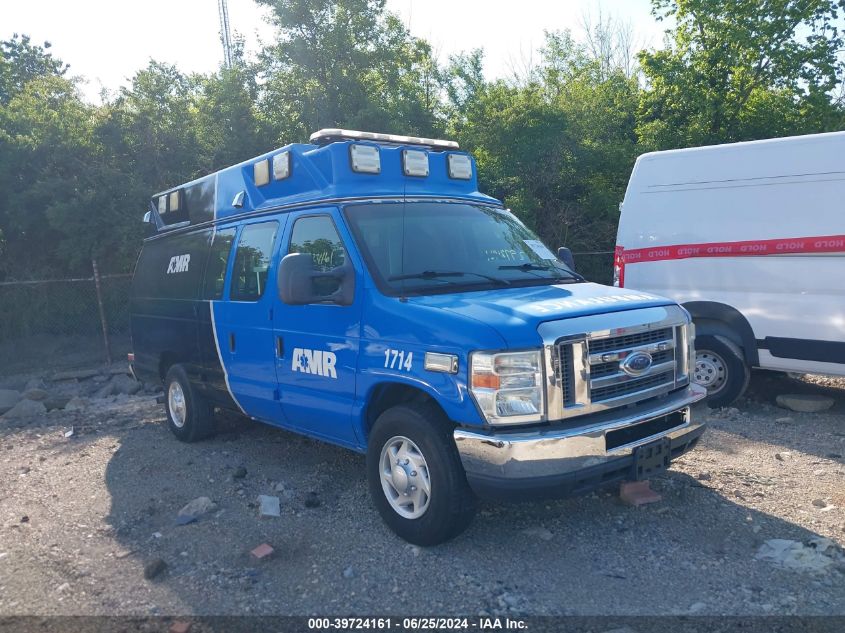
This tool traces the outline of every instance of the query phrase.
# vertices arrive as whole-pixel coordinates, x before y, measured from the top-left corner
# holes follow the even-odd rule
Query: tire
[[[423,546],[436,545],[454,538],[466,529],[475,515],[476,499],[470,488],[452,435],[453,427],[435,404],[413,406],[401,405],[386,410],[379,416],[370,433],[367,456],[367,472],[371,496],[375,505],[386,524],[399,536],[410,543]],[[403,457],[411,461],[398,464],[393,463],[395,457]],[[399,490],[411,491],[413,487],[422,491],[400,494]],[[388,462],[392,467],[390,474],[385,469]],[[427,480],[429,494],[424,494]],[[396,500],[391,502],[388,495]]]
[[[750,378],[750,369],[744,359],[742,349],[724,337],[704,334],[696,336],[695,343],[696,357],[694,375],[695,381],[708,389],[708,394],[705,402],[712,408],[727,407],[742,396],[748,385]]]
[[[215,421],[213,415],[213,408],[206,401],[192,386],[183,367],[177,364],[172,366],[168,371],[165,378],[165,404],[168,426],[177,439],[184,442],[194,442],[212,436],[215,431]]]

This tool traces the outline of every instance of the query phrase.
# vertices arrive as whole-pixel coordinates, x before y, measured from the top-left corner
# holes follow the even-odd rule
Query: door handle
[[[236,349],[236,344],[235,333],[230,331],[229,336],[229,345],[230,353],[234,353]]]
[[[276,336],[276,354],[278,358],[284,358],[284,342],[282,336]]]

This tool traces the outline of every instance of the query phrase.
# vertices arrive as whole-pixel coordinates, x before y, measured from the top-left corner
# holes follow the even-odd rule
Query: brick
[[[188,633],[192,625],[190,621],[177,620],[171,625],[169,629],[169,633]]]
[[[620,485],[620,498],[625,503],[636,507],[647,504],[658,502],[662,500],[662,496],[650,488],[650,483],[647,479],[643,481],[629,482],[625,482]]]
[[[258,546],[251,551],[251,555],[255,558],[259,560],[263,559],[271,555],[275,550],[268,544],[265,543]]]

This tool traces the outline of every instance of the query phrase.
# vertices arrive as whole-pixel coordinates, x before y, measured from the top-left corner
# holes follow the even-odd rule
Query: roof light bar
[[[340,129],[322,129],[310,135],[310,142],[319,145],[324,145],[332,142],[346,140],[369,141],[399,145],[417,145],[437,149],[444,149],[455,150],[459,149],[458,143],[454,141],[377,133]]]
[[[262,186],[268,184],[270,180],[269,161],[265,159],[254,164],[254,181],[256,186]]]
[[[381,173],[379,148],[375,146],[359,144],[351,144],[349,148],[351,165],[354,172],[377,174]]]
[[[472,178],[472,160],[467,154],[449,154],[447,158],[448,164],[448,176],[453,179],[468,180]]]
[[[289,150],[275,155],[272,159],[272,165],[273,179],[277,181],[285,179],[290,176],[291,157]]]
[[[403,150],[402,154],[403,166],[403,171],[406,176],[412,176],[425,177],[429,175],[429,162],[427,152],[419,150]]]

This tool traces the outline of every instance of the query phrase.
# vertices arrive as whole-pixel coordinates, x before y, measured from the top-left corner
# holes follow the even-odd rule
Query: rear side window
[[[203,299],[221,299],[223,295],[225,277],[232,245],[235,236],[236,230],[232,228],[217,231],[214,235],[205,274]]]
[[[325,272],[343,265],[346,260],[346,251],[333,222],[329,216],[310,216],[297,219],[293,227],[292,232],[289,253],[304,253],[312,255],[314,263],[314,269],[321,272]],[[313,279],[314,288],[319,296],[324,297],[331,295],[338,290],[340,283],[338,279]]]
[[[133,282],[133,296],[141,298],[162,299],[195,300],[200,296],[203,280],[203,271],[211,235],[211,229],[184,234],[170,235],[146,241],[138,262]]]
[[[231,284],[230,299],[237,301],[257,301],[263,295],[267,282],[269,265],[272,248],[278,228],[278,223],[274,221],[245,226],[241,233],[236,252]]]

